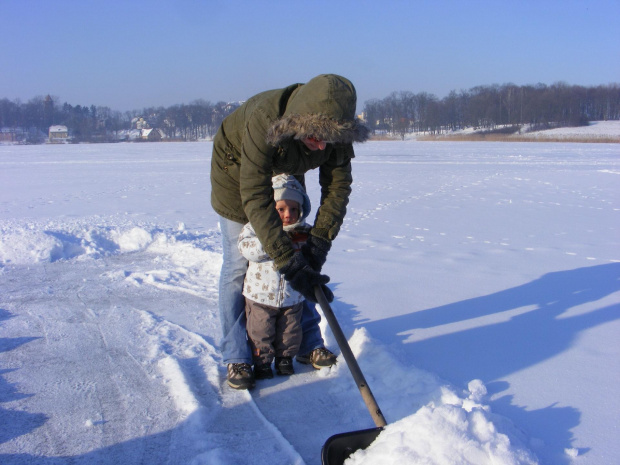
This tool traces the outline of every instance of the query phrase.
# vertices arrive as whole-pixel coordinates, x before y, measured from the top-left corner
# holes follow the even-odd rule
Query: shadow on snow
[[[366,326],[372,334],[385,340],[398,339],[402,341],[404,354],[409,360],[422,361],[421,366],[463,387],[472,379],[481,379],[486,383],[490,394],[496,394],[509,388],[501,378],[545,361],[570,348],[581,332],[620,319],[620,304],[601,306],[587,312],[564,316],[565,312],[581,305],[594,303],[620,290],[620,262],[549,273],[529,283],[491,294],[396,317],[356,324]],[[572,434],[569,430],[579,424],[581,415],[578,409],[571,407],[558,407],[553,404],[545,408],[533,411],[512,404],[512,396],[506,395],[490,403],[495,411],[511,418],[517,423],[533,425],[537,431],[528,431],[529,436],[544,438],[565,448],[571,446]],[[528,309],[505,320],[415,341],[406,340],[420,328],[431,328],[512,311],[517,312]],[[557,450],[557,460],[563,460],[563,450]]]
[[[28,433],[36,429],[47,421],[47,416],[41,413],[37,414],[21,411],[10,410],[0,407],[0,444]],[[34,394],[20,393],[15,386],[7,381],[3,375],[15,370],[9,369],[0,369],[0,403],[11,402],[30,397]],[[39,338],[35,337],[19,337],[17,338],[0,338],[0,353],[11,351],[21,346]],[[10,313],[4,309],[0,309],[0,321],[13,317]]]

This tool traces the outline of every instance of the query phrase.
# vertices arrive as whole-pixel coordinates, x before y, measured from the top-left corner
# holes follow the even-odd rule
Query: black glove
[[[305,244],[301,248],[301,252],[309,264],[315,271],[320,272],[326,261],[327,254],[331,247],[331,242],[328,241],[315,236],[309,235],[309,236]]]
[[[292,288],[303,295],[306,299],[312,302],[317,303],[315,295],[314,288],[318,284],[322,289],[328,302],[332,302],[334,298],[333,294],[330,289],[326,286],[330,279],[327,275],[322,275],[311,267],[301,253],[296,253],[290,261],[279,270],[286,280],[290,283]]]

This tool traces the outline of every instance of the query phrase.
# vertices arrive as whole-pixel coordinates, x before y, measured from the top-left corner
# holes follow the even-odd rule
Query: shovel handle
[[[353,353],[343,332],[329,304],[321,287],[315,286],[315,296],[324,314],[352,375],[361,394],[365,404],[374,422],[377,427],[382,427],[388,425],[368,385]]]

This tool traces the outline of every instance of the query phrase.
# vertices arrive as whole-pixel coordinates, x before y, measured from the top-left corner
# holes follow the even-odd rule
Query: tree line
[[[44,97],[36,97],[24,104],[18,101],[10,101],[5,98],[0,100],[0,128],[7,130],[19,128],[26,130],[25,137],[27,142],[42,142],[52,125],[63,125],[68,128],[73,142],[108,142],[120,140],[123,133],[136,128],[135,123],[139,120],[148,127],[160,129],[168,139],[191,141],[213,136],[224,118],[240,104],[220,102],[215,104],[202,100],[198,100],[189,104],[180,104],[167,107],[153,107],[124,112],[115,111],[106,106],[73,106],[67,103],[59,104],[58,98],[48,95]]]
[[[442,100],[427,92],[415,93],[408,91],[394,92],[385,98],[366,101],[363,108],[363,117],[373,133],[391,133],[402,137],[411,132],[427,132],[433,134],[471,127],[491,131],[518,131],[524,126],[534,129],[554,126],[571,126],[584,125],[591,121],[620,119],[620,84],[613,84],[588,87],[558,83],[548,86],[544,84],[518,86],[513,84],[478,86],[469,90],[453,91]],[[25,103],[0,98],[0,127],[3,131],[19,128],[25,131],[28,142],[43,142],[51,125],[66,125],[74,142],[120,140],[118,135],[135,127],[135,121],[141,118],[149,127],[161,129],[168,139],[190,141],[212,137],[224,118],[238,107],[240,103],[210,102],[202,100],[165,107],[152,107],[122,113],[103,106],[73,106],[67,103],[60,104],[58,98],[48,95],[44,97],[36,97]]]
[[[620,120],[620,85],[614,84],[586,87],[557,83],[549,86],[543,84],[519,86],[513,84],[478,86],[466,91],[452,91],[443,100],[425,92],[415,94],[408,91],[394,92],[385,98],[366,101],[364,107],[364,116],[369,127],[375,132],[391,133],[402,136],[411,132],[427,132],[433,134],[467,128],[508,132],[521,130],[525,125],[533,131],[547,127],[587,125],[589,121],[610,120]]]

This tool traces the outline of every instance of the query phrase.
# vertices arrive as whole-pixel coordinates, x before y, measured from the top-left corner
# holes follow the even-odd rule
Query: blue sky
[[[587,86],[620,82],[620,0],[451,1],[345,0],[147,0],[0,0],[0,97],[25,102],[34,97],[49,94],[73,105],[104,105],[120,111],[140,109],[146,106],[166,106],[201,99],[213,102],[243,100],[258,92],[307,80],[320,73],[340,73],[353,81],[358,91],[358,110],[366,100],[385,97],[394,91],[429,92],[442,99],[452,90],[469,89],[478,85],[513,83],[518,85],[561,82]]]

